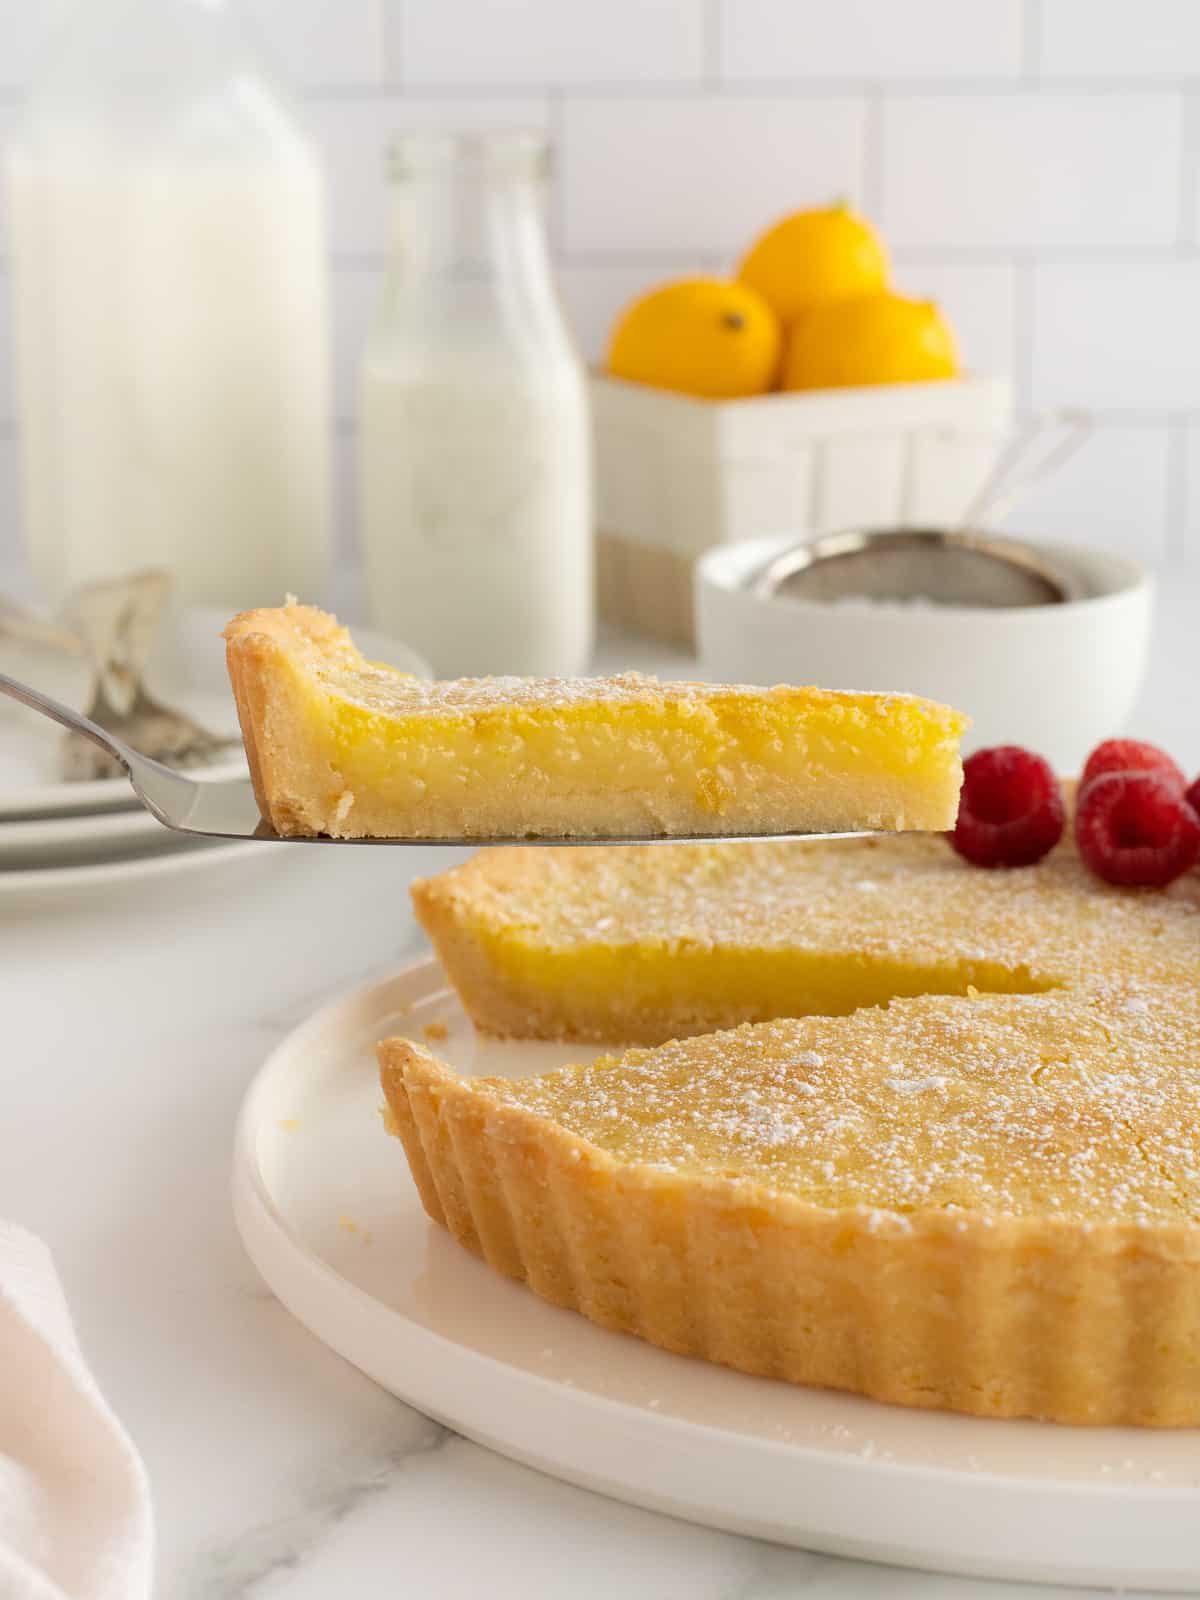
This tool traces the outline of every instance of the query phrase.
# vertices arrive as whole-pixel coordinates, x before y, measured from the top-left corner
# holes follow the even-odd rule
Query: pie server
[[[504,836],[443,838],[417,837],[337,840],[326,837],[281,837],[262,820],[249,777],[205,780],[188,777],[140,754],[89,719],[35,689],[0,672],[0,692],[98,745],[122,765],[140,802],[163,825],[179,833],[198,837],[252,839],[283,843],[434,846],[487,846],[492,845],[557,846],[718,842],[744,838],[785,838],[828,839],[864,836],[857,832],[749,835],[685,835],[606,838]]]

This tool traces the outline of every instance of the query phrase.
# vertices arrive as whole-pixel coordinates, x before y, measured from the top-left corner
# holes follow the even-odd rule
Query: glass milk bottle
[[[330,484],[327,297],[322,184],[314,151],[235,24],[228,0],[85,0],[30,98],[8,162],[24,526],[34,573],[50,601],[78,584],[148,567],[169,568],[181,599],[231,609],[280,602],[288,591],[319,600],[326,578]]]
[[[579,674],[588,664],[592,639],[590,428],[585,374],[558,304],[541,217],[548,151],[540,136],[526,133],[405,136],[390,151],[395,227],[393,254],[362,370],[360,464],[369,613],[374,626],[403,638],[429,658],[439,676]]]

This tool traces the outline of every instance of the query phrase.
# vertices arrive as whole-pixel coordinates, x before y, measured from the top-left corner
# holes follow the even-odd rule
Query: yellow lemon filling
[[[487,929],[480,934],[485,957],[507,986],[546,1005],[592,1016],[607,1014],[612,1020],[598,1037],[637,1039],[726,1026],[736,1019],[756,1023],[797,1013],[841,1016],[900,997],[928,994],[967,995],[974,990],[998,993],[1036,993],[1053,986],[1020,966],[1010,969],[982,958],[962,962],[878,957],[840,952],[749,945],[733,949],[683,942],[590,943],[585,951],[549,946],[516,930],[505,935]],[[674,1023],[647,1027],[641,1018],[673,1016]]]
[[[499,1035],[650,1042],[789,1015],[841,1015],[897,997],[925,994],[1036,993],[1102,978],[1114,969],[1148,981],[1187,984],[1200,977],[1200,890],[1191,878],[1166,897],[1116,891],[1093,878],[1066,844],[1035,868],[988,872],[967,866],[939,839],[909,836],[825,844],[797,842],[695,845],[650,853],[617,848],[579,854],[538,851],[485,852],[467,864],[412,886],[416,912],[477,1026]]]

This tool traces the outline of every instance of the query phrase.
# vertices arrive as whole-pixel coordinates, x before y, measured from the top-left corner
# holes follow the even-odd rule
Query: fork
[[[123,745],[170,759],[180,767],[204,766],[217,755],[241,743],[237,738],[214,735],[190,717],[156,701],[139,681],[127,710],[121,710],[111,702],[102,677],[97,681],[87,720],[105,730]],[[62,764],[64,777],[70,782],[121,777],[124,765],[108,751],[95,748],[95,744],[73,732],[64,744]]]
[[[140,803],[164,826],[184,835],[213,838],[253,839],[284,843],[435,846],[585,846],[731,842],[747,838],[824,840],[863,837],[861,832],[787,834],[608,837],[487,836],[332,839],[326,836],[280,836],[261,817],[249,777],[191,778],[137,752],[110,730],[26,684],[0,672],[0,693],[47,717],[99,747],[124,770]]]
[[[239,741],[212,734],[189,716],[156,700],[145,687],[146,662],[155,640],[172,585],[168,574],[154,569],[87,585],[74,594],[69,613],[78,635],[78,643],[91,660],[95,677],[86,716],[125,744],[153,758],[184,766],[201,765]],[[120,777],[121,763],[73,733],[64,741],[62,762],[64,778],[71,782]]]

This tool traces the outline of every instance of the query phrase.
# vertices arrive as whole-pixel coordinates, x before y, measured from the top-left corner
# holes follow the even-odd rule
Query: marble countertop
[[[104,1389],[144,1453],[154,1489],[159,1535],[159,1593],[170,1600],[309,1600],[392,1593],[460,1600],[571,1596],[573,1600],[778,1600],[791,1594],[982,1599],[1010,1594],[1006,1585],[874,1567],[772,1547],[646,1513],[552,1481],[462,1440],[389,1396],[315,1341],[268,1293],[242,1252],[230,1215],[228,1180],[233,1122],[245,1085],[279,1037],[337,992],[414,956],[421,945],[407,906],[408,877],[450,864],[446,852],[277,851],[238,870],[63,907],[13,904],[0,912],[4,1106],[0,1214],[38,1231],[53,1248],[86,1350]],[[1137,729],[1200,765],[1200,732],[1185,685],[1194,681],[1194,585],[1177,590],[1156,637],[1154,666]],[[1012,1589],[1015,1600],[1060,1591]]]

